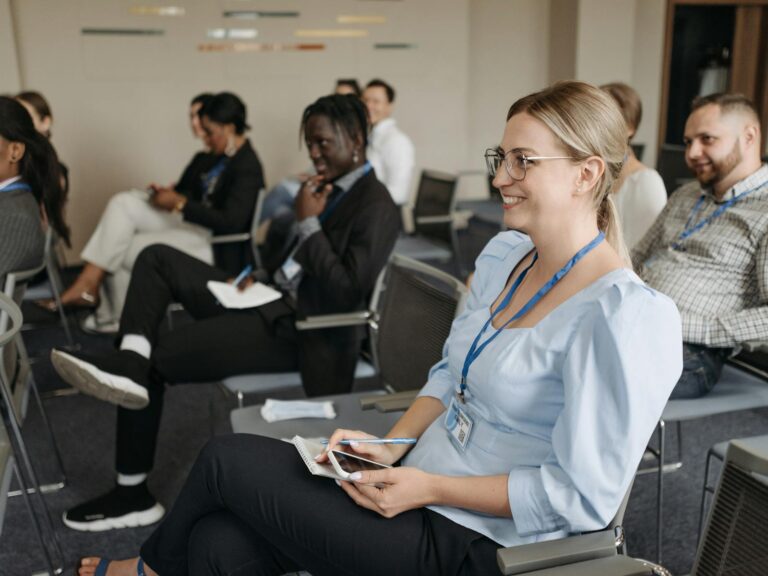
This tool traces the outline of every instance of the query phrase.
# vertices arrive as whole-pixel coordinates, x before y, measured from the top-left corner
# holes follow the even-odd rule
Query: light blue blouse
[[[451,443],[442,416],[432,423],[403,463],[436,474],[463,476],[508,474],[508,495],[513,518],[501,518],[453,507],[435,506],[431,509],[506,546],[560,537],[570,533],[601,529],[611,521],[628,487],[669,396],[682,371],[682,342],[680,317],[672,300],[646,286],[631,270],[617,268],[562,303],[532,328],[505,329],[470,366],[466,408],[475,420],[467,448],[463,454]],[[447,406],[458,388],[463,362],[473,339],[488,318],[491,303],[498,297],[516,264],[534,247],[528,237],[516,232],[504,232],[493,239],[479,256],[466,308],[454,322],[440,362],[434,366],[420,395],[438,398]]]

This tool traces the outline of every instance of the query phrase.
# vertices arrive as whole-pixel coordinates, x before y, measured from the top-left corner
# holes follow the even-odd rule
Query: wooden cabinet
[[[681,146],[685,121],[694,97],[721,90],[743,93],[755,103],[762,121],[763,144],[768,140],[768,0],[668,0],[659,138],[659,159],[672,148]]]

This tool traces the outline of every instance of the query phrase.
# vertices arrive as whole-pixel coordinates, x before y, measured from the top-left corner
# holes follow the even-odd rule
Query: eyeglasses
[[[555,159],[574,159],[573,157],[557,156],[527,156],[516,150],[511,150],[504,154],[503,150],[490,148],[486,150],[484,155],[488,172],[491,177],[495,177],[503,161],[506,170],[508,174],[513,180],[518,181],[524,180],[527,171],[528,163],[533,161]]]

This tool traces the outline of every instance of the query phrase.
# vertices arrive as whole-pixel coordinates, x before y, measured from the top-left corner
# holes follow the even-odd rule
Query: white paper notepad
[[[207,281],[207,287],[210,291],[225,308],[232,309],[244,309],[258,307],[281,298],[282,294],[278,291],[260,282],[256,282],[246,289],[241,291],[232,284],[214,281]]]

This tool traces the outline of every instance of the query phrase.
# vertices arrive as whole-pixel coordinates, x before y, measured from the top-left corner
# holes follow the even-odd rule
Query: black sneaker
[[[148,491],[145,481],[136,486],[122,486],[118,485],[110,492],[73,508],[63,514],[63,521],[65,525],[72,529],[80,531],[99,532],[113,529],[132,528],[150,525],[159,521],[164,515],[165,510]]]
[[[149,402],[148,392],[150,365],[149,360],[132,351],[116,351],[100,356],[69,352],[53,349],[51,353],[51,361],[56,371],[63,380],[84,393],[128,409],[141,409],[147,406]]]

